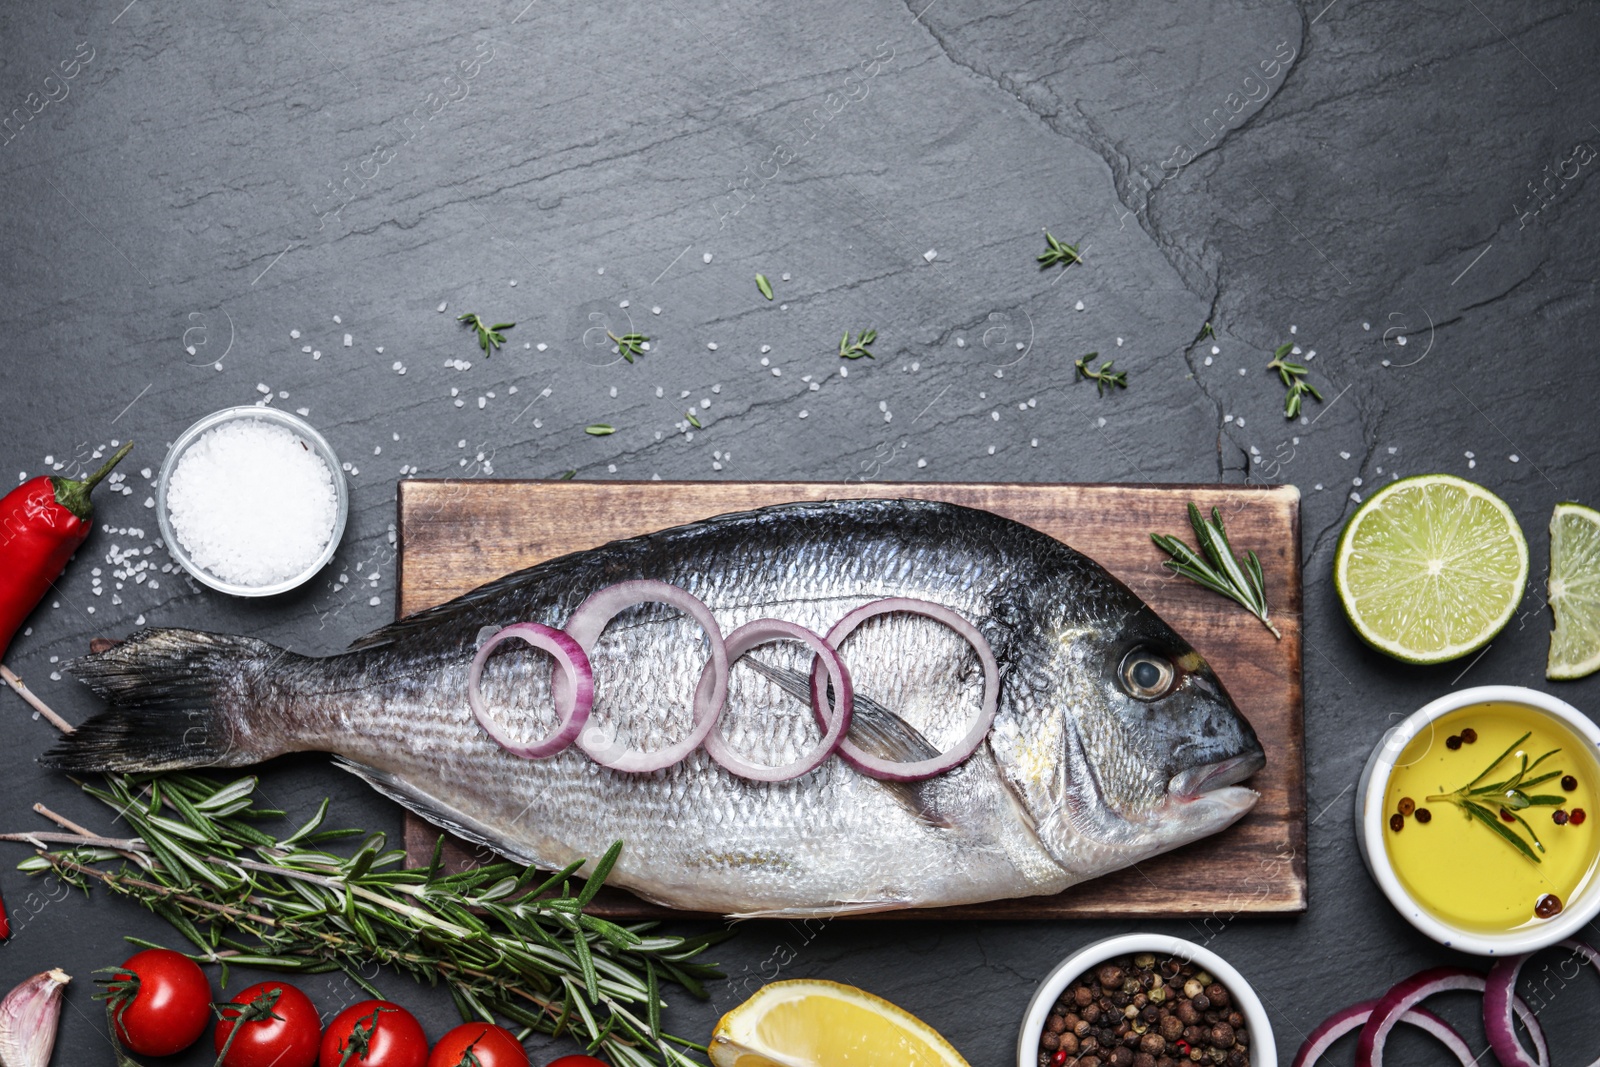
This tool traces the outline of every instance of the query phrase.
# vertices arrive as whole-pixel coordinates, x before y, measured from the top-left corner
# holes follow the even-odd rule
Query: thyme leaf
[[[464,322],[476,331],[479,346],[486,356],[492,355],[492,350],[496,350],[507,340],[502,332],[515,326],[514,322],[499,323],[492,325],[485,324],[481,317],[474,313],[465,313],[457,317],[459,321]]]

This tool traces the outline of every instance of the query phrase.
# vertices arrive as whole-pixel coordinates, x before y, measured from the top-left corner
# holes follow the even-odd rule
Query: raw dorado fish
[[[523,862],[554,868],[626,842],[611,881],[667,906],[729,914],[794,916],[958,904],[1054,892],[1222,830],[1250,810],[1258,794],[1237,785],[1266,761],[1256,737],[1204,660],[1133,593],[1087,557],[1030,528],[985,512],[929,501],[865,500],[794,504],[715,518],[548,561],[378,630],[329,658],[302,657],[251,638],[152,628],[71,668],[110,705],[42,759],[47,765],[80,773],[246,765],[298,750],[331,752],[378,790],[441,826]],[[676,584],[707,603],[725,634],[753,618],[780,617],[822,633],[852,608],[883,597],[912,597],[948,605],[976,624],[992,646],[1001,672],[999,711],[986,743],[959,768],[918,784],[891,784],[862,775],[837,758],[789,783],[757,784],[726,774],[700,750],[667,771],[635,776],[601,768],[574,746],[549,759],[518,759],[498,747],[477,724],[466,703],[466,674],[485,630],[525,620],[559,627],[590,593],[619,581],[645,578]],[[867,622],[841,646],[857,695],[851,738],[876,755],[923,759],[959,740],[981,704],[982,668],[966,642],[933,620],[896,612]],[[592,656],[597,696],[590,723],[632,748],[656,749],[683,735],[708,646],[697,623],[654,603],[626,610],[606,628]],[[734,665],[721,730],[737,752],[773,765],[794,760],[820,736],[800,693],[811,654],[796,642],[765,645]],[[530,741],[552,728],[551,659],[511,640],[489,658],[481,686],[495,719]]]

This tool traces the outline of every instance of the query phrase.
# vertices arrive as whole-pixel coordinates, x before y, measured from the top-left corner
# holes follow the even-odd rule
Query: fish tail
[[[66,667],[109,704],[39,759],[44,766],[71,772],[142,772],[213,766],[237,766],[257,762],[288,751],[279,725],[295,676],[308,660],[254,638],[186,630],[144,628],[111,649],[70,662]]]

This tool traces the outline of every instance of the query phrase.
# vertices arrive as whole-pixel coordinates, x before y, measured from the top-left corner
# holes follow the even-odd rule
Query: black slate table
[[[1353,780],[1387,723],[1451,687],[1494,682],[1544,686],[1589,711],[1600,707],[1600,681],[1545,683],[1544,528],[1557,500],[1596,502],[1596,148],[1600,143],[1599,13],[1590,5],[1305,3],[985,3],[969,0],[772,5],[531,2],[195,5],[116,1],[7,6],[0,16],[1,273],[0,474],[79,473],[112,440],[137,440],[122,493],[101,492],[98,529],[6,660],[73,721],[94,705],[57,663],[142,622],[248,632],[310,654],[332,652],[392,615],[394,485],[402,475],[613,478],[1292,482],[1304,492],[1311,909],[1299,919],[1055,924],[748,923],[717,954],[734,977],[702,1005],[677,997],[667,1022],[696,1036],[767,977],[824,976],[871,988],[936,1024],[975,1065],[1009,1063],[1025,998],[1055,960],[1089,939],[1142,926],[1209,940],[1250,978],[1272,1010],[1282,1056],[1326,1013],[1424,965],[1465,961],[1411,931],[1366,878],[1351,833]],[[170,439],[211,409],[260,401],[307,413],[351,465],[351,526],[333,567],[301,592],[262,603],[225,598],[161,570],[150,480]],[[1356,498],[1394,477],[1434,470],[1478,479],[1508,499],[1529,533],[1534,563],[1523,612],[1479,659],[1432,669],[1402,667],[1361,647],[1343,622],[1329,583],[1331,547]],[[124,956],[123,934],[176,941],[164,924],[117,900],[66,898],[13,872],[14,849],[0,874],[16,932],[0,949],[0,985],[57,964],[76,974],[55,1063],[111,1062],[88,978]],[[36,827],[31,802],[98,819],[74,786],[34,765],[53,732],[1,693],[6,738],[0,809],[8,828]],[[317,757],[266,767],[263,790],[295,812],[331,794],[346,821],[395,831],[400,812]],[[1559,1064],[1596,1054],[1595,985],[1558,993],[1548,1011]],[[1324,399],[1290,421],[1267,361],[1280,344],[1295,343]],[[437,1034],[453,1017],[445,995],[379,976]],[[518,324],[488,359],[454,316],[467,311]],[[1128,388],[1102,397],[1073,368],[1090,351],[1128,373]],[[1039,270],[1044,228],[1081,248],[1081,266]],[[638,363],[615,362],[604,330],[653,338]],[[840,361],[839,334],[876,329],[872,360]],[[349,984],[322,976],[307,989],[329,1011],[356,997]],[[1405,1038],[1398,1063],[1445,1063],[1441,1049]],[[153,575],[114,585],[134,549]],[[1442,1003],[1468,1023],[1472,1000]]]

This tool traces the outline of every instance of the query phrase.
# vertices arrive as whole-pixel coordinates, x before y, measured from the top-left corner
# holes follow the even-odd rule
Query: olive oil
[[[1495,703],[1464,708],[1440,718],[1407,745],[1391,774],[1385,796],[1384,841],[1396,875],[1416,901],[1448,925],[1485,932],[1504,932],[1542,923],[1562,910],[1595,879],[1600,856],[1600,810],[1596,810],[1600,765],[1587,742],[1553,717],[1519,705]],[[1530,766],[1551,750],[1557,750],[1525,774],[1530,782],[1555,770],[1561,773],[1510,795],[1480,793],[1470,797],[1488,817],[1476,816],[1460,803],[1462,787],[1478,789],[1515,778],[1526,760]],[[1485,773],[1494,759],[1514,745],[1512,751]],[[1516,836],[1537,861],[1506,836]],[[1485,822],[1498,821],[1501,833]]]

